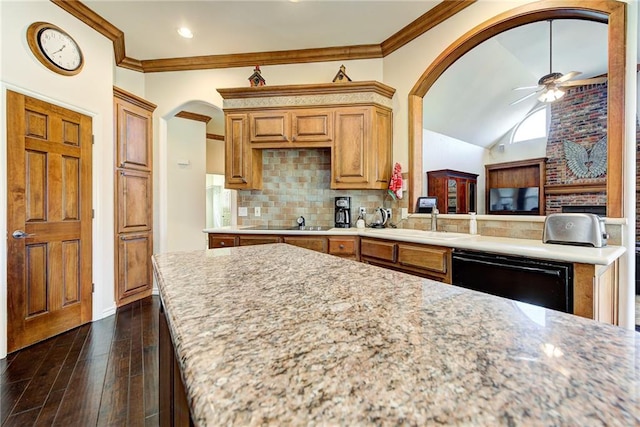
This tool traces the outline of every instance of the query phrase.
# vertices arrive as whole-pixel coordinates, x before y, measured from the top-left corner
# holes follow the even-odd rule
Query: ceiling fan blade
[[[512,89],[514,90],[529,90],[538,89],[542,86],[538,85],[533,85],[535,86],[530,86],[518,87]]]
[[[565,82],[583,73],[576,71],[572,71],[570,72],[565,74],[561,77],[555,80],[556,84],[557,83]]]
[[[536,95],[539,91],[535,91],[531,93],[512,102],[508,105],[515,105],[519,103]]]
[[[561,83],[561,84],[557,85],[563,87],[577,86],[606,83],[605,82],[609,79],[606,77],[597,77],[593,78],[579,80],[575,80]]]

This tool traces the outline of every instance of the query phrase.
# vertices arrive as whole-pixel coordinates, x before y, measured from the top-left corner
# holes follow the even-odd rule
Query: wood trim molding
[[[228,68],[261,65],[276,65],[333,61],[363,59],[382,58],[382,52],[379,45],[361,45],[357,46],[351,46],[295,50],[232,54],[145,60],[141,61],[144,72],[161,72]]]
[[[601,193],[606,192],[606,182],[601,182],[599,183],[591,183],[569,184],[563,184],[545,185],[544,190],[545,194],[550,195],[578,194],[589,193]]]
[[[181,111],[177,113],[176,112],[175,117],[177,117],[192,120],[207,123],[211,120],[210,116],[200,114],[186,111]]]
[[[226,140],[225,139],[224,135],[213,134],[211,133],[206,133],[206,139],[222,141]]]
[[[124,33],[78,0],[50,0],[55,4],[108,38],[113,41],[115,62],[117,66],[141,72],[161,72],[228,68],[261,65],[275,65],[382,58],[398,49],[424,33],[477,1],[478,0],[446,0],[437,5],[381,43],[361,45],[282,51],[258,52],[188,57],[139,60],[126,56]]]
[[[422,116],[410,111],[412,106],[417,107],[415,98],[421,100],[442,73],[461,57],[476,46],[494,36],[510,29],[532,22],[563,18],[583,19],[608,24],[608,49],[609,53],[608,72],[608,111],[607,120],[608,152],[607,201],[607,217],[616,218],[623,217],[623,196],[624,192],[623,161],[625,138],[625,119],[624,115],[625,91],[626,3],[613,0],[602,0],[591,2],[585,2],[581,0],[543,0],[511,9],[484,22],[469,31],[456,40],[435,59],[418,79],[408,96],[410,112],[409,129],[409,169],[412,173],[412,177],[409,181],[409,206],[412,210],[422,190],[422,156],[417,156],[418,152],[416,148],[421,142],[417,137],[421,132],[423,121]]]
[[[386,56],[390,54],[459,12],[475,3],[478,0],[450,0],[448,1],[443,1],[381,43],[382,55]]]
[[[153,112],[158,106],[140,97],[115,86],[113,88],[114,97],[116,97],[130,103],[151,112]]]
[[[355,81],[344,83],[328,83],[296,85],[286,85],[251,87],[229,88],[221,88],[217,89],[223,99],[235,99],[273,97],[289,96],[312,95],[342,94],[353,93],[371,92],[385,97],[391,99],[395,93],[395,89],[382,83],[375,81]]]

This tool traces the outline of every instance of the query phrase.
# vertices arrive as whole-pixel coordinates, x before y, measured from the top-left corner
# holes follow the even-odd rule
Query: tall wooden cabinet
[[[447,213],[452,214],[473,212],[477,212],[477,180],[478,174],[469,173],[446,169],[427,172],[428,188],[428,195],[437,197],[437,206],[440,213]]]
[[[116,304],[120,306],[150,295],[153,287],[151,258],[153,250],[152,153],[152,114],[157,106],[114,86],[115,159],[115,292]]]

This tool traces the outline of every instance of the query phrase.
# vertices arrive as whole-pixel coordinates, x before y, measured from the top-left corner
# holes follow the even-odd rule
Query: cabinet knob
[[[345,248],[344,244],[340,244],[339,247],[340,249],[344,249]]]
[[[220,242],[220,246],[225,246],[225,242]]]

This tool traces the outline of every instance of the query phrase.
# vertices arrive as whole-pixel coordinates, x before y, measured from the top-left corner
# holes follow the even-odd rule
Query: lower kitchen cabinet
[[[182,381],[180,370],[177,360],[168,325],[163,304],[161,304],[159,314],[159,350],[158,354],[159,376],[158,380],[159,384],[159,423],[160,427],[185,427],[194,425],[191,419],[185,388]]]
[[[451,284],[451,249],[437,246],[400,242],[378,239],[362,238],[360,246],[360,261],[396,270]]]
[[[292,245],[316,251],[318,252],[327,253],[328,246],[327,237],[323,236],[283,236],[283,242]]]
[[[358,242],[356,237],[333,237],[329,236],[328,239],[328,252],[329,254],[346,258],[357,260],[359,259],[359,247]]]
[[[209,249],[228,247],[233,247],[238,245],[238,235],[214,234],[210,233],[208,236],[208,245]]]
[[[606,323],[619,325],[618,310],[618,284],[619,280],[618,273],[618,260],[607,266],[587,264],[574,263],[574,314]]]
[[[277,235],[246,235],[242,234],[237,237],[239,246],[261,245],[263,244],[282,243],[282,238]]]

